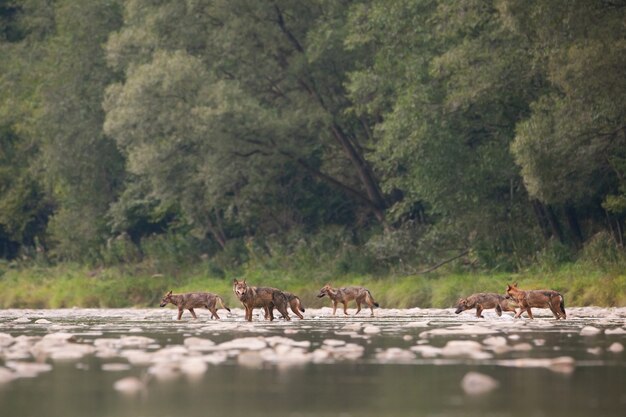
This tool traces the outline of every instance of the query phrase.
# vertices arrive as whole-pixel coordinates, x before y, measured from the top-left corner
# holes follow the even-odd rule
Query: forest
[[[97,268],[152,264],[152,273],[177,271],[164,265],[199,265],[215,277],[256,267],[257,263],[331,268],[335,272],[362,274],[421,274],[443,266],[462,271],[520,272],[539,263],[561,264],[586,259],[604,265],[626,265],[624,244],[626,208],[626,2],[622,0],[16,0],[0,0],[0,255],[3,271],[15,264],[50,266],[72,263]]]

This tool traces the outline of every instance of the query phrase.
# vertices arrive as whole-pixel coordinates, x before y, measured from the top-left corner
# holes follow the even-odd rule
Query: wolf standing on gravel
[[[484,318],[481,312],[485,309],[495,308],[497,315],[501,316],[503,311],[507,311],[516,312],[515,308],[509,302],[513,300],[507,300],[504,295],[502,295],[495,293],[478,293],[470,295],[466,298],[461,298],[457,303],[455,313],[458,314],[466,310],[476,308],[476,318]]]
[[[318,297],[321,298],[326,295],[333,301],[333,315],[335,315],[338,302],[340,302],[344,305],[344,314],[348,316],[347,309],[347,303],[350,301],[355,300],[357,305],[357,310],[355,315],[361,311],[361,304],[364,303],[368,305],[371,310],[371,316],[374,316],[374,312],[373,307],[379,307],[379,304],[373,299],[372,295],[368,289],[361,287],[345,287],[336,289],[332,288],[330,284],[327,284],[321,288]]]
[[[245,311],[245,319],[252,322],[252,314],[254,308],[262,307],[265,311],[265,316],[271,321],[274,319],[273,314],[273,308],[276,307],[285,320],[291,320],[286,310],[289,303],[287,298],[283,292],[275,288],[265,287],[258,287],[248,286],[245,279],[241,282],[234,278],[233,283],[233,291],[244,307]]]
[[[192,315],[194,319],[198,319],[193,308],[205,308],[211,311],[211,318],[220,319],[217,313],[216,305],[218,301],[223,308],[230,312],[229,308],[225,306],[221,297],[215,294],[204,292],[198,292],[179,294],[173,294],[170,290],[163,298],[159,307],[165,307],[168,303],[172,303],[178,307],[178,315],[177,320],[181,320],[184,309],[188,309]]]
[[[566,314],[564,306],[564,298],[559,292],[552,290],[535,290],[525,291],[518,288],[517,283],[511,285],[507,285],[507,297],[511,298],[520,306],[520,310],[515,316],[515,318],[520,318],[522,313],[526,311],[530,319],[534,318],[531,311],[531,307],[544,308],[550,308],[550,309],[557,320],[561,318],[566,320]]]

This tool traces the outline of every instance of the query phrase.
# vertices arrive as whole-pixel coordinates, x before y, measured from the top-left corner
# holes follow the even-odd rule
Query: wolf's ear
[[[167,295],[170,296],[168,295],[172,295],[172,290],[170,290]]]
[[[235,277],[233,280],[233,284],[237,284],[238,282],[238,281]]]
[[[516,282],[515,282],[511,285],[516,288],[518,287],[518,283]]]
[[[246,279],[245,279],[241,282],[244,284],[246,284]]]
[[[507,284],[507,290],[510,290],[512,287],[510,284]]]

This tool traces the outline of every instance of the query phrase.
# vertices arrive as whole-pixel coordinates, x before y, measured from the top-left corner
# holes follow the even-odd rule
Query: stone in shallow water
[[[586,326],[581,329],[580,334],[582,336],[594,336],[599,334],[602,330],[592,326]]]
[[[6,368],[2,367],[0,367],[0,385],[3,384],[7,383],[15,379],[15,375],[13,372]]]
[[[463,324],[463,325],[434,329],[423,332],[419,335],[421,338],[425,338],[435,336],[458,335],[467,335],[471,336],[478,335],[497,334],[500,331],[493,329],[476,325]]]
[[[476,372],[468,372],[463,378],[461,382],[461,386],[465,393],[472,396],[477,395],[482,395],[490,392],[499,387],[499,382],[495,379],[488,375]]]
[[[215,343],[211,340],[203,338],[193,337],[189,337],[184,340],[184,344],[189,350],[194,351],[209,351],[214,350]]]
[[[376,353],[376,359],[383,363],[405,363],[413,361],[415,358],[415,354],[409,350],[393,347]]]
[[[624,347],[621,343],[617,342],[613,342],[607,349],[608,351],[614,353],[620,353],[624,351]]]
[[[116,372],[125,371],[132,369],[132,368],[129,364],[121,363],[105,363],[107,364],[102,364],[101,369],[104,371]]]
[[[267,342],[263,338],[257,337],[246,337],[244,338],[240,338],[225,342],[215,346],[214,350],[259,350],[263,349],[267,346]]]
[[[626,334],[626,330],[620,327],[613,329],[607,329],[605,330],[605,334],[610,335],[622,335]]]
[[[119,380],[115,382],[113,386],[115,390],[123,394],[129,395],[133,395],[139,393],[145,389],[145,385],[139,378],[135,377],[127,377]]]
[[[7,347],[13,344],[14,343],[14,339],[10,334],[4,333],[0,333],[0,348],[5,347]]]
[[[474,359],[488,359],[492,357],[492,355],[482,350],[483,346],[478,342],[470,340],[454,340],[448,342],[441,351],[441,355],[447,357],[464,357]]]
[[[363,333],[368,334],[377,334],[381,332],[381,330],[379,327],[371,325],[370,325],[363,327]]]

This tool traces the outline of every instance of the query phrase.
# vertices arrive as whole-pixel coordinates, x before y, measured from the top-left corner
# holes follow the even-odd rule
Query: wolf
[[[233,283],[233,291],[244,307],[245,311],[245,320],[252,321],[253,308],[261,307],[265,309],[265,318],[273,322],[273,308],[276,307],[285,320],[291,320],[287,312],[288,300],[284,293],[276,288],[248,286],[245,279],[241,282],[234,278]]]
[[[343,304],[344,314],[348,316],[347,309],[347,303],[350,301],[355,300],[357,305],[357,310],[355,315],[361,311],[361,304],[364,303],[368,305],[371,310],[371,316],[374,316],[374,311],[373,307],[379,307],[379,304],[374,299],[371,293],[368,289],[361,287],[346,287],[335,289],[329,284],[327,284],[321,288],[317,298],[321,298],[326,295],[333,301],[333,315],[335,315],[338,303],[341,302]]]
[[[520,318],[522,313],[526,311],[530,319],[534,319],[530,307],[545,308],[550,308],[556,319],[566,319],[566,315],[563,296],[559,292],[552,290],[533,290],[525,291],[518,288],[517,283],[507,285],[506,296],[516,302],[520,307],[520,311],[516,313],[515,318]]]
[[[294,294],[289,292],[283,291],[283,292],[287,298],[288,302],[293,313],[297,315],[300,319],[304,318],[301,312],[304,314],[305,310],[299,297]]]
[[[516,309],[511,304],[511,300],[506,299],[505,296],[495,293],[476,293],[464,298],[460,298],[457,303],[455,313],[458,314],[466,310],[476,308],[476,318],[484,318],[481,312],[485,309],[495,308],[497,315],[501,316],[503,311],[509,311],[516,312]]]
[[[178,307],[178,315],[177,320],[181,320],[184,309],[188,309],[192,315],[194,319],[198,319],[193,308],[205,308],[211,311],[211,318],[220,319],[219,315],[217,313],[216,303],[217,305],[218,301],[222,308],[230,312],[230,310],[224,303],[222,298],[216,294],[205,292],[197,292],[178,294],[172,294],[171,290],[161,299],[160,307],[165,307],[168,303],[172,303]]]

